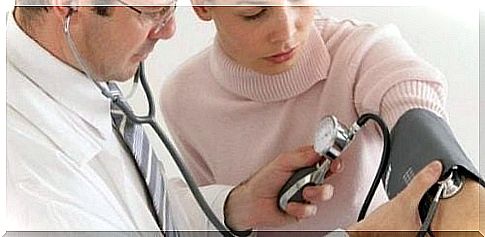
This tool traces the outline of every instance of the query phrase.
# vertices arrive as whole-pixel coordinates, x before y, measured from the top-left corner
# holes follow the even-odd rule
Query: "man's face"
[[[75,38],[76,44],[81,55],[90,70],[98,80],[109,81],[107,80],[125,81],[131,78],[135,73],[140,62],[146,59],[149,54],[153,49],[158,40],[171,38],[175,31],[175,22],[173,17],[169,17],[163,28],[160,28],[160,22],[147,22],[142,19],[137,11],[125,6],[117,6],[108,8],[108,16],[103,16],[96,14],[92,7],[81,7],[76,14],[78,14],[79,24],[73,25],[79,29],[72,29],[78,33]],[[155,6],[151,7],[146,6],[142,7],[135,7],[135,10],[153,12],[159,10],[164,6]]]

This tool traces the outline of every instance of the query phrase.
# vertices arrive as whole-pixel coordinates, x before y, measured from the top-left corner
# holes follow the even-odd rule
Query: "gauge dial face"
[[[337,132],[336,125],[336,119],[332,116],[328,116],[321,119],[314,137],[314,146],[315,152],[316,152],[321,155],[325,154],[328,150],[332,147],[336,137]]]

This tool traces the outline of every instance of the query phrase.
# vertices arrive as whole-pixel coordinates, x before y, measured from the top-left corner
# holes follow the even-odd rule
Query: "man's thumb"
[[[412,180],[409,184],[403,191],[401,194],[403,198],[407,199],[407,201],[412,203],[417,206],[422,197],[428,190],[430,188],[437,182],[441,174],[442,170],[442,166],[441,162],[436,160],[432,162],[423,168]]]

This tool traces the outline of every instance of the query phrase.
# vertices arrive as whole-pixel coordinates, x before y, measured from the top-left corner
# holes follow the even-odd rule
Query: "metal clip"
[[[463,187],[464,181],[464,176],[458,174],[458,170],[456,169],[459,167],[454,166],[451,171],[449,176],[445,179],[441,181],[438,182],[439,185],[443,185],[443,191],[440,198],[445,199],[450,198],[457,194]]]
[[[317,164],[317,170],[312,174],[311,181],[318,185],[319,185],[323,184],[325,177],[325,176],[330,168],[332,161],[329,159],[327,159],[322,163]]]

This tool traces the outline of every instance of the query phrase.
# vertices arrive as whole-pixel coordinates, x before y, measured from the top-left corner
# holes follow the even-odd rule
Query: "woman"
[[[199,18],[205,21],[214,21],[218,32],[213,45],[184,63],[164,85],[161,100],[164,117],[177,145],[200,185],[216,183],[234,185],[243,182],[261,167],[285,151],[295,150],[304,145],[311,145],[319,119],[326,115],[334,115],[343,123],[349,125],[356,121],[359,115],[370,112],[379,114],[391,128],[403,113],[412,108],[426,108],[445,118],[444,102],[446,95],[446,86],[441,73],[415,55],[394,26],[377,27],[369,24],[357,24],[349,20],[339,21],[321,18],[315,19],[315,7],[290,6],[288,3],[305,1],[275,1],[267,3],[286,5],[277,7],[259,6],[209,7],[201,6],[193,7]],[[329,188],[334,187],[332,199],[320,205],[315,218],[302,220],[297,224],[284,228],[291,230],[330,230],[347,226],[357,220],[357,216],[380,162],[382,142],[379,130],[368,125],[357,136],[348,150],[342,154],[341,159],[346,165],[343,171],[326,179]],[[381,186],[375,196],[371,209],[388,200]]]

